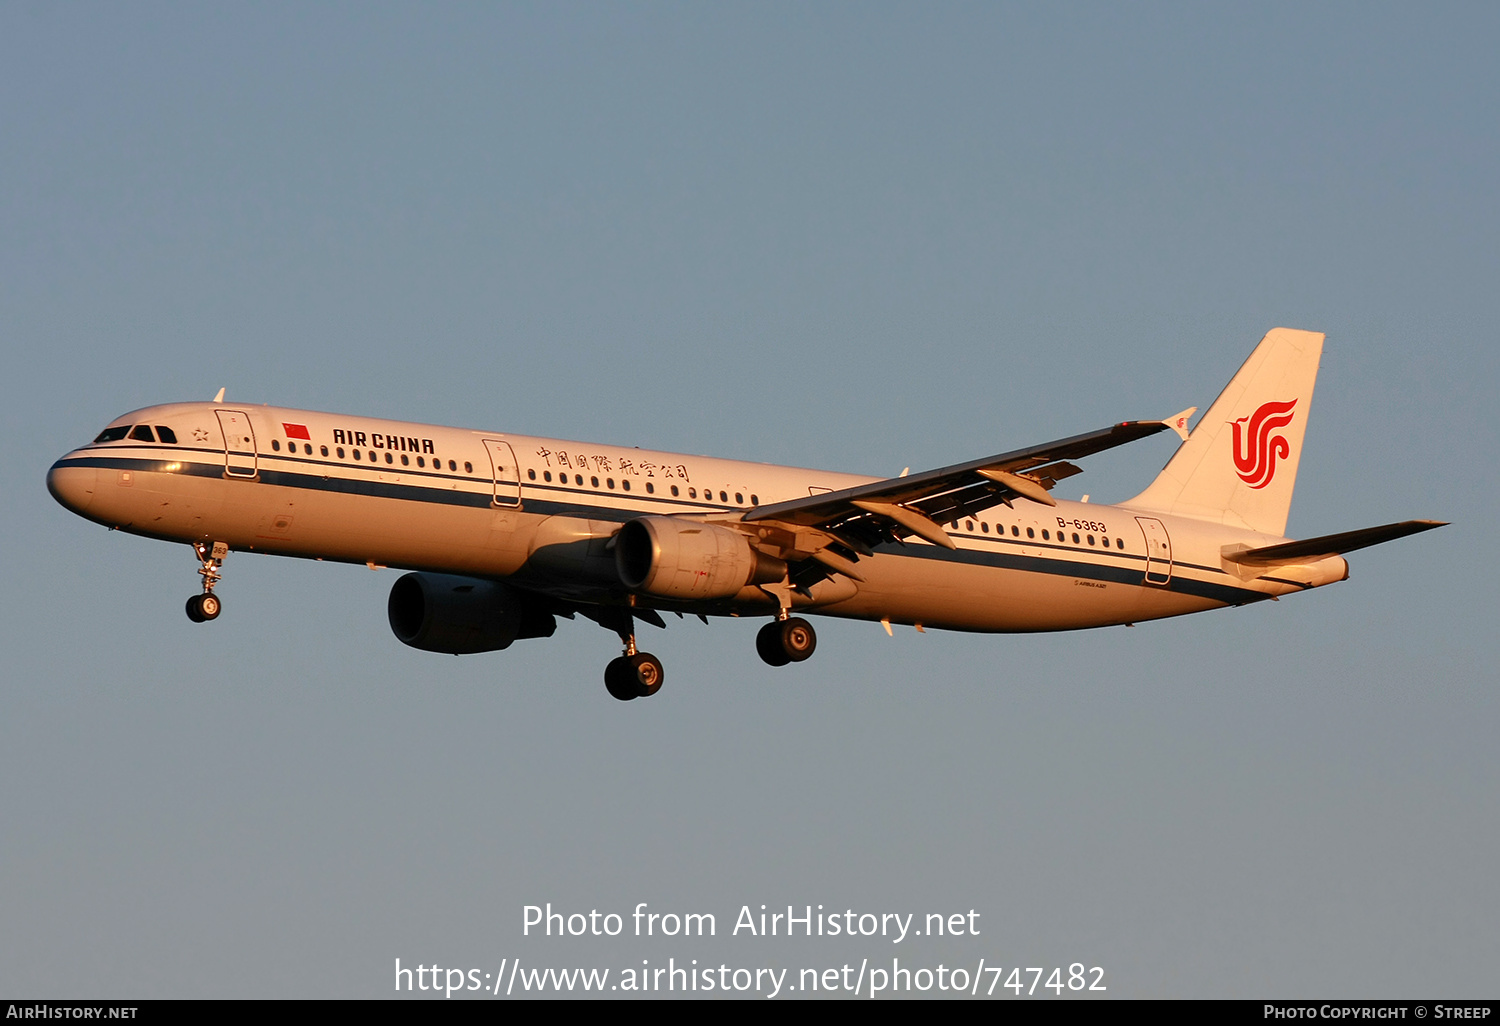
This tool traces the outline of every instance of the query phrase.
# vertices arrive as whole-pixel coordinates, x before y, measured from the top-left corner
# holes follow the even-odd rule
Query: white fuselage
[[[867,477],[609,445],[449,428],[271,407],[186,402],[153,407],[119,417],[113,424],[151,426],[147,437],[98,442],[66,454],[49,472],[49,488],[66,507],[108,527],[166,540],[227,543],[229,549],[396,567],[500,580],[568,602],[611,604],[627,601],[608,541],[622,523],[649,514],[730,522],[759,506],[867,483]],[[1126,623],[1260,600],[1344,579],[1347,567],[1339,556],[1255,575],[1221,558],[1225,546],[1274,544],[1282,538],[1146,510],[1059,500],[1055,507],[1022,499],[943,526],[957,547],[951,551],[916,538],[882,546],[858,562],[862,582],[835,575],[792,597],[792,605],[809,612],[967,631],[1061,630]],[[737,596],[709,603],[644,602],[655,608],[712,614],[774,614],[777,600],[761,588],[746,586]]]

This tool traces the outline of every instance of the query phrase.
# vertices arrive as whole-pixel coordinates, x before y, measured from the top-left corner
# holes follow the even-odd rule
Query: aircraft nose
[[[90,467],[80,467],[68,464],[66,460],[60,460],[52,466],[47,475],[48,490],[61,505],[77,514],[83,514],[93,499],[97,490],[97,469]]]

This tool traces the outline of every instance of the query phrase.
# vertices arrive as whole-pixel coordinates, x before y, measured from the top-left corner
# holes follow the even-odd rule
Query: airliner
[[[220,616],[219,582],[227,553],[246,551],[405,569],[386,602],[389,625],[400,642],[428,652],[467,654],[505,649],[517,640],[551,637],[560,618],[582,616],[619,635],[624,652],[605,667],[606,689],[620,701],[653,695],[665,679],[662,662],[636,646],[636,621],[664,628],[663,614],[766,618],[755,640],[758,655],[774,667],[811,657],[817,636],[805,613],[972,633],[1056,631],[1119,625],[1271,599],[1344,580],[1350,551],[1444,525],[1436,521],[1409,521],[1303,540],[1288,539],[1286,526],[1324,335],[1279,327],[1269,332],[1190,432],[1191,408],[1165,420],[1129,421],[1053,442],[887,479],[492,431],[476,431],[224,401],[165,404],[127,413],[49,468],[47,487],[63,507],[111,529],[192,546],[202,584],[185,609],[198,624]],[[1050,494],[1057,483],[1081,472],[1073,461],[1168,429],[1183,439],[1166,466],[1142,493],[1115,506],[1062,500]]]

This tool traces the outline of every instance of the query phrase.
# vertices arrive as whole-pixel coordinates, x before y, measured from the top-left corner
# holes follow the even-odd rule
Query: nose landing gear
[[[212,592],[221,577],[219,570],[228,551],[227,544],[223,542],[208,543],[199,541],[193,543],[192,547],[201,565],[199,572],[203,579],[203,592],[192,596],[186,602],[186,614],[195,624],[217,619],[221,610],[221,600]]]

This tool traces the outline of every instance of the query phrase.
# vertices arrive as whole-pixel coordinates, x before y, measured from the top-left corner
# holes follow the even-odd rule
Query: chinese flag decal
[[[306,426],[298,424],[284,423],[283,427],[288,438],[310,440],[310,435]]]

